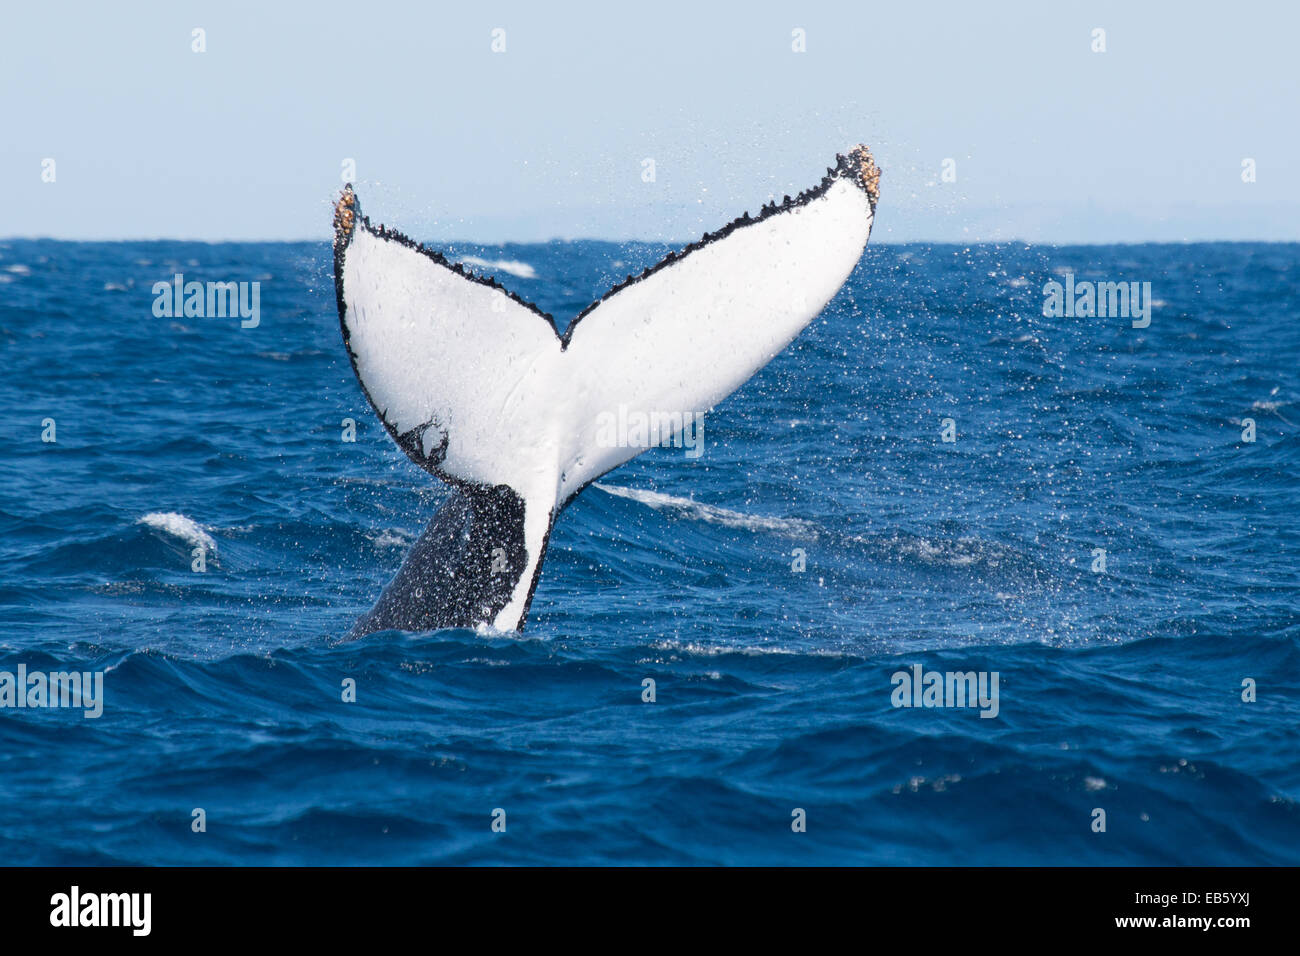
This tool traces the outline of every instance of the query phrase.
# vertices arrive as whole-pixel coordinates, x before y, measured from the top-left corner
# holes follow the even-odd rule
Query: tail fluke
[[[359,632],[487,624],[505,631],[523,626],[555,516],[587,484],[646,449],[601,439],[601,416],[630,412],[649,416],[702,414],[724,399],[782,350],[830,301],[857,264],[871,231],[880,175],[865,146],[843,155],[817,187],[742,217],[613,289],[582,312],[562,335],[551,317],[490,280],[474,276],[435,252],[365,219],[350,185],[336,205],[334,250],[336,291],[342,333],[356,375],[388,432],[412,460],[461,491],[435,518],[372,613],[358,622]],[[457,568],[455,584],[444,583],[435,568]],[[494,556],[485,572],[482,555]]]

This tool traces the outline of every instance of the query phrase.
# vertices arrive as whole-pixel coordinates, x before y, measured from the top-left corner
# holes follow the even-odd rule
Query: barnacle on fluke
[[[355,194],[349,182],[345,187],[336,204],[333,223],[335,231],[335,241],[346,243],[350,236],[355,223]]]
[[[879,196],[880,169],[876,165],[869,149],[864,145],[858,145],[850,150],[847,157],[840,157],[841,166],[845,166],[867,193],[874,212]]]

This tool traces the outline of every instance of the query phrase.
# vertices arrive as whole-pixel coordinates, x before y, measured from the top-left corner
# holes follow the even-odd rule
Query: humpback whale
[[[646,449],[599,439],[598,420],[623,406],[644,413],[707,411],[732,393],[787,346],[825,308],[858,263],[871,232],[881,175],[865,145],[839,155],[818,186],[743,216],[604,293],[561,332],[551,316],[498,284],[363,216],[358,196],[349,183],[335,205],[333,255],[337,304],[342,337],[356,378],[391,437],[412,461],[449,485],[452,493],[431,520],[376,603],[352,628],[351,638],[384,629],[427,630],[450,627],[522,629],[537,584],[551,531],[559,514],[588,484]]]

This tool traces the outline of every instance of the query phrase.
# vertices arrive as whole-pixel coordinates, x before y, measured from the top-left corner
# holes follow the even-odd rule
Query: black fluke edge
[[[715,231],[703,235],[701,239],[667,255],[635,276],[628,276],[580,311],[563,333],[559,332],[553,316],[509,290],[491,277],[478,275],[398,231],[383,226],[373,227],[368,218],[362,215],[358,199],[350,182],[346,185],[335,207],[334,263],[336,292],[341,324],[344,314],[342,287],[342,260],[358,225],[380,238],[393,240],[470,280],[505,293],[512,300],[546,320],[560,340],[562,349],[566,349],[579,322],[604,302],[619,292],[744,227],[760,223],[771,217],[805,205],[822,196],[839,178],[846,178],[867,193],[873,216],[877,205],[881,172],[867,146],[859,145],[850,149],[847,154],[837,154],[835,167],[829,167],[819,184],[803,191],[793,198],[786,194],[780,204],[773,201],[761,207],[759,215],[751,216],[748,211]],[[342,326],[345,344],[348,338],[347,328]]]

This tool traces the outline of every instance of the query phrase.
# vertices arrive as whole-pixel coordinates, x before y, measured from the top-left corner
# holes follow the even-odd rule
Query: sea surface
[[[0,241],[0,671],[103,673],[102,717],[71,709],[0,708],[0,864],[1300,864],[1300,244],[871,246],[843,291],[791,347],[704,420],[704,454],[656,448],[587,489],[560,519],[523,634],[381,632],[351,644],[341,638],[374,600],[446,493],[387,438],[356,384],[339,337],[328,244]],[[610,285],[659,259],[668,245],[557,241],[552,244],[442,247],[555,315],[562,326]],[[1150,326],[1122,317],[1044,317],[1044,284],[1069,274],[1081,281],[1150,282]],[[259,320],[155,315],[155,282],[259,282]],[[914,669],[995,679],[997,707],[896,707],[895,691]]]

